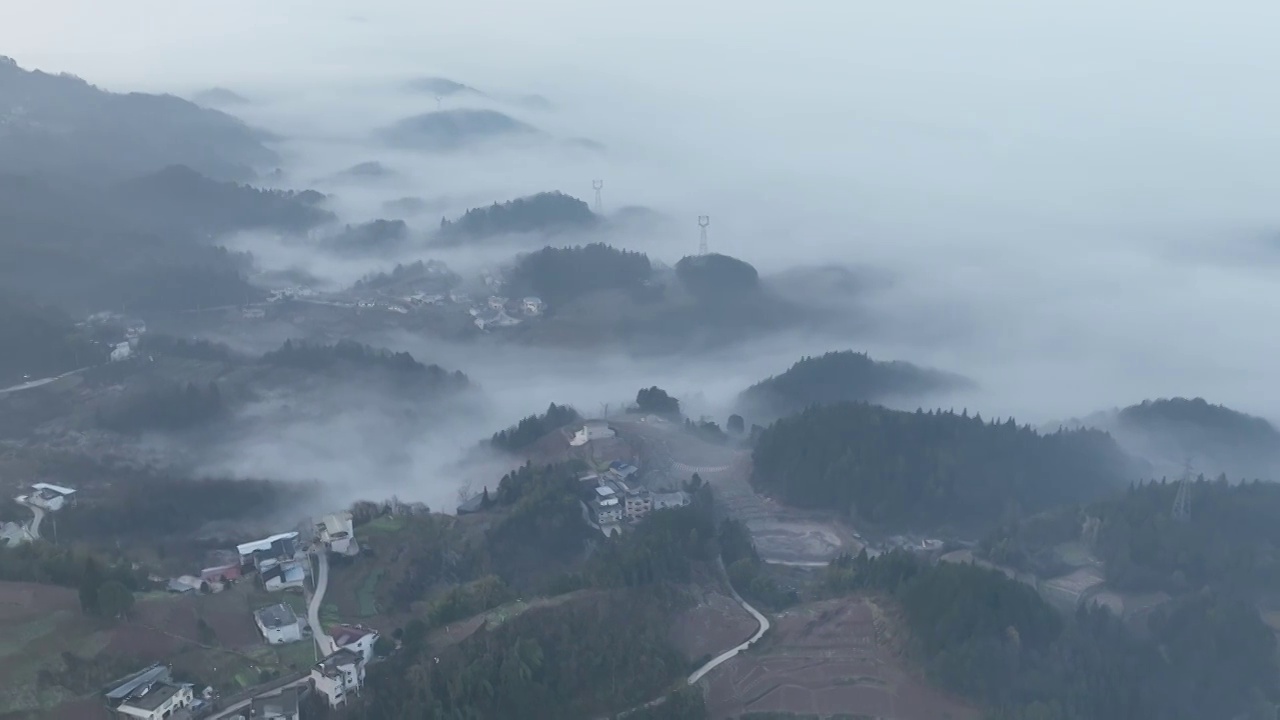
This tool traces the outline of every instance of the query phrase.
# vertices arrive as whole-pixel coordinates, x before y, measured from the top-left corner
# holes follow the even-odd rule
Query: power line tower
[[[1175,521],[1186,522],[1190,520],[1191,509],[1190,496],[1192,467],[1189,460],[1185,463],[1183,475],[1180,480],[1178,489],[1171,512],[1171,516]]]
[[[437,104],[437,111],[440,111],[442,108],[442,96],[438,94],[434,96]]]
[[[699,255],[708,255],[708,242],[707,229],[709,225],[709,216],[702,215],[698,217],[698,223],[700,227],[700,234]]]
[[[602,190],[604,182],[602,179],[597,179],[592,181],[592,185],[595,192],[594,201],[594,210],[596,214],[602,214],[603,205],[602,204]]]

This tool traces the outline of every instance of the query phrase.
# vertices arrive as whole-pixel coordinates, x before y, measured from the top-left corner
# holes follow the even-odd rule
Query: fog
[[[857,295],[857,312],[875,319],[870,330],[780,335],[708,356],[639,360],[620,354],[444,346],[421,336],[386,337],[384,344],[470,374],[485,390],[489,409],[456,434],[480,437],[552,402],[574,402],[587,414],[658,383],[700,412],[721,413],[739,390],[808,354],[846,347],[964,374],[978,382],[977,391],[937,401],[1037,423],[1163,396],[1197,396],[1268,417],[1280,417],[1280,388],[1273,368],[1280,344],[1268,321],[1280,315],[1276,273],[1280,235],[1280,99],[1269,90],[1280,67],[1280,5],[1266,0],[1033,3],[997,0],[866,3],[652,2],[621,7],[584,1],[452,3],[232,0],[207,7],[148,0],[52,0],[13,11],[0,26],[0,47],[26,67],[72,72],[112,90],[151,90],[185,95],[217,85],[252,100],[230,112],[281,136],[283,186],[323,189],[345,223],[383,217],[382,202],[415,195],[438,205],[410,223],[422,232],[470,207],[554,188],[591,201],[591,178],[604,177],[606,210],[642,204],[672,217],[680,231],[618,241],[670,264],[697,248],[696,215],[711,215],[711,249],[748,260],[767,275],[799,265],[833,263],[874,270],[887,280]],[[436,109],[436,98],[404,90],[405,80],[442,76],[483,90],[485,98],[443,98],[442,107],[496,107],[546,132],[546,142],[442,156],[392,150],[374,140],[374,131],[407,116]],[[405,257],[355,261],[317,255],[264,235],[227,241],[253,252],[264,269],[300,268],[344,284]],[[419,494],[437,501],[455,439],[425,432],[403,481],[436,475]],[[485,252],[423,253],[464,269],[510,257],[512,247]],[[365,161],[380,161],[397,175],[368,181],[332,180],[336,172]],[[301,468],[284,447],[278,457],[247,451],[238,470]],[[348,436],[337,417],[298,441]],[[510,101],[527,93],[547,97],[551,110],[533,110]],[[573,137],[602,143],[600,154],[564,144]]]

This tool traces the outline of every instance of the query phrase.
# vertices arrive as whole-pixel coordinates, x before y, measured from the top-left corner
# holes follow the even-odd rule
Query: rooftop
[[[278,534],[261,540],[242,544],[237,546],[237,550],[242,556],[251,554],[255,552],[269,550],[274,543],[280,540],[287,539],[296,539],[300,534],[296,531]]]
[[[341,673],[341,666],[352,666],[362,661],[362,656],[348,649],[343,648],[336,651],[315,665],[313,669],[330,678],[338,677]]]
[[[343,625],[338,625],[331,628],[327,634],[334,638],[335,642],[339,647],[351,644],[369,635],[376,635],[376,631],[359,626]]]
[[[251,702],[251,713],[253,717],[272,718],[277,716],[286,717],[292,717],[298,713],[298,688],[289,688],[276,695],[254,698]]]
[[[606,485],[602,485],[595,488],[597,494],[603,497],[607,497],[615,494],[614,489]]]
[[[161,680],[167,680],[170,676],[170,671],[167,666],[156,664],[113,682],[104,693],[108,699],[119,700],[127,697],[139,687]]]
[[[298,619],[292,608],[284,603],[258,609],[255,614],[261,624],[266,628],[274,629],[297,623]]]
[[[132,696],[122,704],[148,712],[155,710],[165,703],[181,690],[181,686],[165,683],[157,683],[146,690],[142,690],[140,695]]]
[[[62,495],[69,495],[74,494],[76,490],[56,485],[45,483],[34,483],[31,488],[38,490],[45,490]]]

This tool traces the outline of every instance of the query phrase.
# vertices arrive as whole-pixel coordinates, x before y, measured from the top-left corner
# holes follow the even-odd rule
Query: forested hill
[[[554,306],[592,292],[607,290],[633,291],[641,288],[651,275],[652,269],[649,258],[645,254],[616,249],[605,244],[596,243],[578,247],[558,248],[548,247],[522,257],[510,274],[509,284],[512,296],[529,295],[537,296]]]
[[[26,71],[10,58],[0,57],[0,127],[0,167],[11,174],[47,173],[86,180],[115,179],[141,175],[173,164],[184,164],[217,179],[245,179],[251,176],[254,168],[278,162],[278,156],[262,144],[262,136],[232,116],[168,95],[109,93],[71,75]]]
[[[178,229],[203,234],[216,234],[252,228],[266,228],[284,231],[300,232],[336,219],[334,215],[320,207],[325,198],[321,193],[309,190],[300,192],[258,189],[247,185],[213,180],[184,165],[175,165],[118,184],[111,189],[111,196],[120,211],[129,211],[139,222],[146,222],[160,230]]]
[[[782,374],[770,377],[740,393],[739,404],[742,411],[752,417],[776,417],[800,411],[808,406],[853,401],[878,401],[891,397],[908,397],[965,386],[969,382],[958,376],[923,368],[901,361],[875,361],[866,354],[846,350],[813,357],[804,357]]]
[[[38,379],[102,362],[110,350],[107,346],[96,344],[74,327],[71,319],[57,310],[22,301],[0,292],[0,337],[4,338],[4,351],[0,353],[0,388],[22,382],[25,376]]]
[[[541,193],[486,207],[469,209],[456,221],[442,220],[437,240],[440,244],[458,244],[500,235],[553,232],[589,228],[598,224],[599,219],[583,201],[555,190]]]
[[[1107,583],[1116,589],[1135,592],[1164,591],[1174,594],[1194,592],[1207,587],[1253,597],[1280,591],[1280,485],[1267,482],[1251,482],[1233,485],[1222,478],[1214,481],[1196,480],[1190,485],[1191,511],[1189,519],[1180,523],[1170,516],[1179,484],[1164,481],[1139,484],[1121,496],[1086,507],[1070,507],[1000,528],[983,540],[982,551],[992,561],[1028,571],[1051,575],[1065,571],[1053,552],[1060,543],[1081,540],[1104,562]]]
[[[901,604],[913,647],[931,681],[987,706],[990,720],[1269,720],[1280,697],[1275,638],[1253,607],[1226,593],[1205,592],[1182,598],[1155,612],[1140,635],[1103,609],[1085,609],[1063,620],[1032,589],[991,570],[949,563],[930,564],[900,550],[874,559],[842,557],[831,564],[825,581],[831,592],[870,591],[889,594]]]
[[[1266,420],[1197,398],[1191,399],[1178,397],[1144,402],[1120,410],[1116,419],[1118,436],[1144,455],[1171,465],[1180,465],[1188,456],[1199,470],[1214,474],[1225,471],[1228,475],[1280,479],[1272,475],[1280,468],[1280,432]]]
[[[902,412],[868,404],[845,403],[811,408],[773,424],[759,436],[753,455],[755,484],[792,505],[837,509],[876,523],[919,528],[946,526],[972,528],[994,523],[1004,517],[1043,510],[1062,504],[1088,501],[1121,488],[1131,480],[1131,463],[1108,434],[1091,430],[1063,431],[1045,436],[1012,421],[992,422],[952,412]]]
[[[372,370],[380,372],[398,384],[421,385],[424,389],[445,391],[463,389],[469,385],[469,379],[460,371],[450,372],[435,364],[427,365],[415,360],[408,352],[392,352],[345,339],[333,345],[314,344],[287,339],[281,348],[262,355],[262,362],[269,365],[299,369],[320,373],[342,373],[345,377],[351,370]]]

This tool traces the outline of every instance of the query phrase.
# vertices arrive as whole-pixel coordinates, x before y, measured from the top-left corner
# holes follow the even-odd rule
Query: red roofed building
[[[374,655],[374,645],[379,637],[375,630],[358,625],[334,625],[326,632],[334,641],[334,647],[338,649],[347,649],[362,656],[366,664],[371,661]]]

